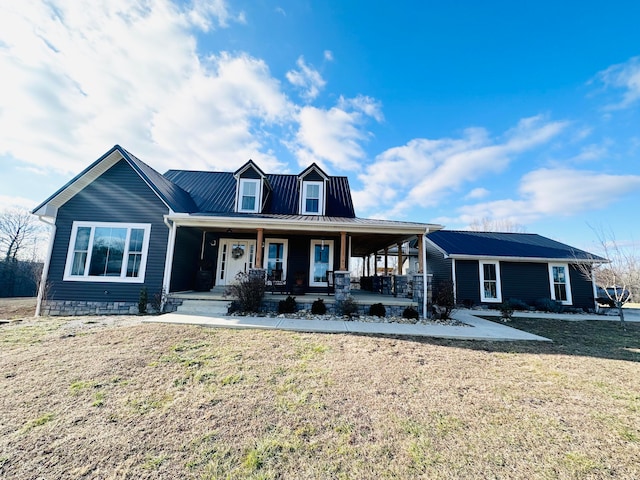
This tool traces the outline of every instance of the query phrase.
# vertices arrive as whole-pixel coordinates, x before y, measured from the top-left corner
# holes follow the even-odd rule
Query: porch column
[[[423,273],[424,271],[424,267],[423,250],[424,246],[423,239],[423,235],[419,235],[417,239],[418,239],[418,252],[419,264],[418,273]]]
[[[403,256],[402,247],[402,243],[397,243],[398,259],[397,273],[398,275],[402,275],[402,266],[404,261]]]
[[[384,250],[384,275],[386,276],[388,273],[388,247],[385,247]]]
[[[256,249],[255,268],[262,268],[263,258],[263,252],[262,248],[263,238],[263,228],[257,228],[257,240]]]
[[[346,232],[340,232],[341,238],[340,243],[341,241],[340,248],[340,271],[345,271],[346,269],[346,248],[347,236]]]

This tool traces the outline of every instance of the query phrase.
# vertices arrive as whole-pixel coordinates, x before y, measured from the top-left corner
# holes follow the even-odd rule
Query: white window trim
[[[480,293],[481,301],[487,303],[501,303],[502,301],[501,285],[500,264],[498,261],[479,261],[480,287]],[[496,298],[489,298],[485,297],[484,286],[484,264],[490,264],[495,266],[496,276]]]
[[[325,215],[325,181],[302,181],[300,211],[302,215]],[[306,199],[307,185],[319,185],[319,212],[308,212],[306,209]]]
[[[327,282],[314,282],[313,280],[314,254],[315,246],[324,244],[324,246],[329,248],[329,254],[328,271],[333,271],[334,244],[334,240],[311,240],[310,251],[309,278],[309,286],[314,287],[320,287],[327,286]]]
[[[260,179],[240,178],[238,182],[238,188],[236,202],[236,211],[240,213],[260,213],[261,209],[262,197],[262,182]],[[246,183],[256,183],[256,193],[255,204],[254,209],[242,209],[242,201],[243,185]]]
[[[68,281],[93,282],[116,283],[144,283],[145,279],[151,228],[151,224],[127,223],[96,222],[74,221],[68,249],[63,280]],[[125,248],[120,276],[89,276],[88,274],[91,261],[92,251],[95,229],[96,227],[127,228],[127,233],[125,241]],[[126,277],[126,271],[128,262],[130,234],[132,229],[144,229],[144,235],[139,273],[137,277]],[[84,275],[71,275],[74,255],[77,232],[79,227],[89,227],[91,230],[89,241],[89,248],[85,262]]]
[[[288,254],[288,239],[278,238],[266,238],[265,243],[263,259],[263,267],[266,271],[268,267],[268,257],[269,245],[272,243],[283,243],[283,265],[282,278],[286,279],[287,270]]]
[[[572,293],[571,286],[569,265],[566,263],[548,263],[548,269],[550,286],[550,290],[551,300],[558,301],[564,305],[572,305]],[[561,301],[556,299],[554,284],[553,271],[553,267],[563,267],[565,270],[565,275],[566,283],[565,283],[567,295],[567,301]]]

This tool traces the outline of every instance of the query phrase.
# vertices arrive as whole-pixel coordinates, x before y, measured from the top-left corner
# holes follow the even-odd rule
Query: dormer
[[[326,205],[327,188],[329,177],[314,163],[298,175],[300,197],[299,208],[300,215],[325,215]]]
[[[233,173],[236,180],[236,194],[235,211],[239,213],[261,213],[265,204],[271,188],[264,172],[251,160],[249,161]]]

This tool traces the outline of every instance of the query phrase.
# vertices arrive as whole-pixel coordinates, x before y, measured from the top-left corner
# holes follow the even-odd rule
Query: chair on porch
[[[327,271],[326,273],[327,289],[327,295],[331,295],[331,294],[335,293],[334,275],[334,271]]]
[[[283,269],[273,269],[270,274],[267,274],[266,285],[268,290],[273,294],[277,291],[283,295],[286,291],[286,279],[283,278]]]

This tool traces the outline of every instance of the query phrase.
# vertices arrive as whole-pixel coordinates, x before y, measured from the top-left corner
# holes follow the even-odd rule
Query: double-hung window
[[[259,185],[260,181],[255,179],[247,179],[244,178],[240,179],[239,188],[238,211],[241,212],[255,213],[259,212],[260,200],[260,190]]]
[[[303,184],[302,214],[317,215],[323,215],[324,213],[323,209],[324,203],[324,183],[317,181],[305,181]]]
[[[566,305],[571,305],[572,303],[570,281],[568,266],[567,264],[549,264],[549,275],[551,291],[551,298]]]
[[[502,300],[501,296],[500,273],[499,262],[480,262],[480,279],[481,301],[486,302],[501,302]]]
[[[64,280],[81,281],[122,282],[142,283],[144,279],[151,224],[98,223],[84,222],[74,222],[70,240],[64,276]]]

